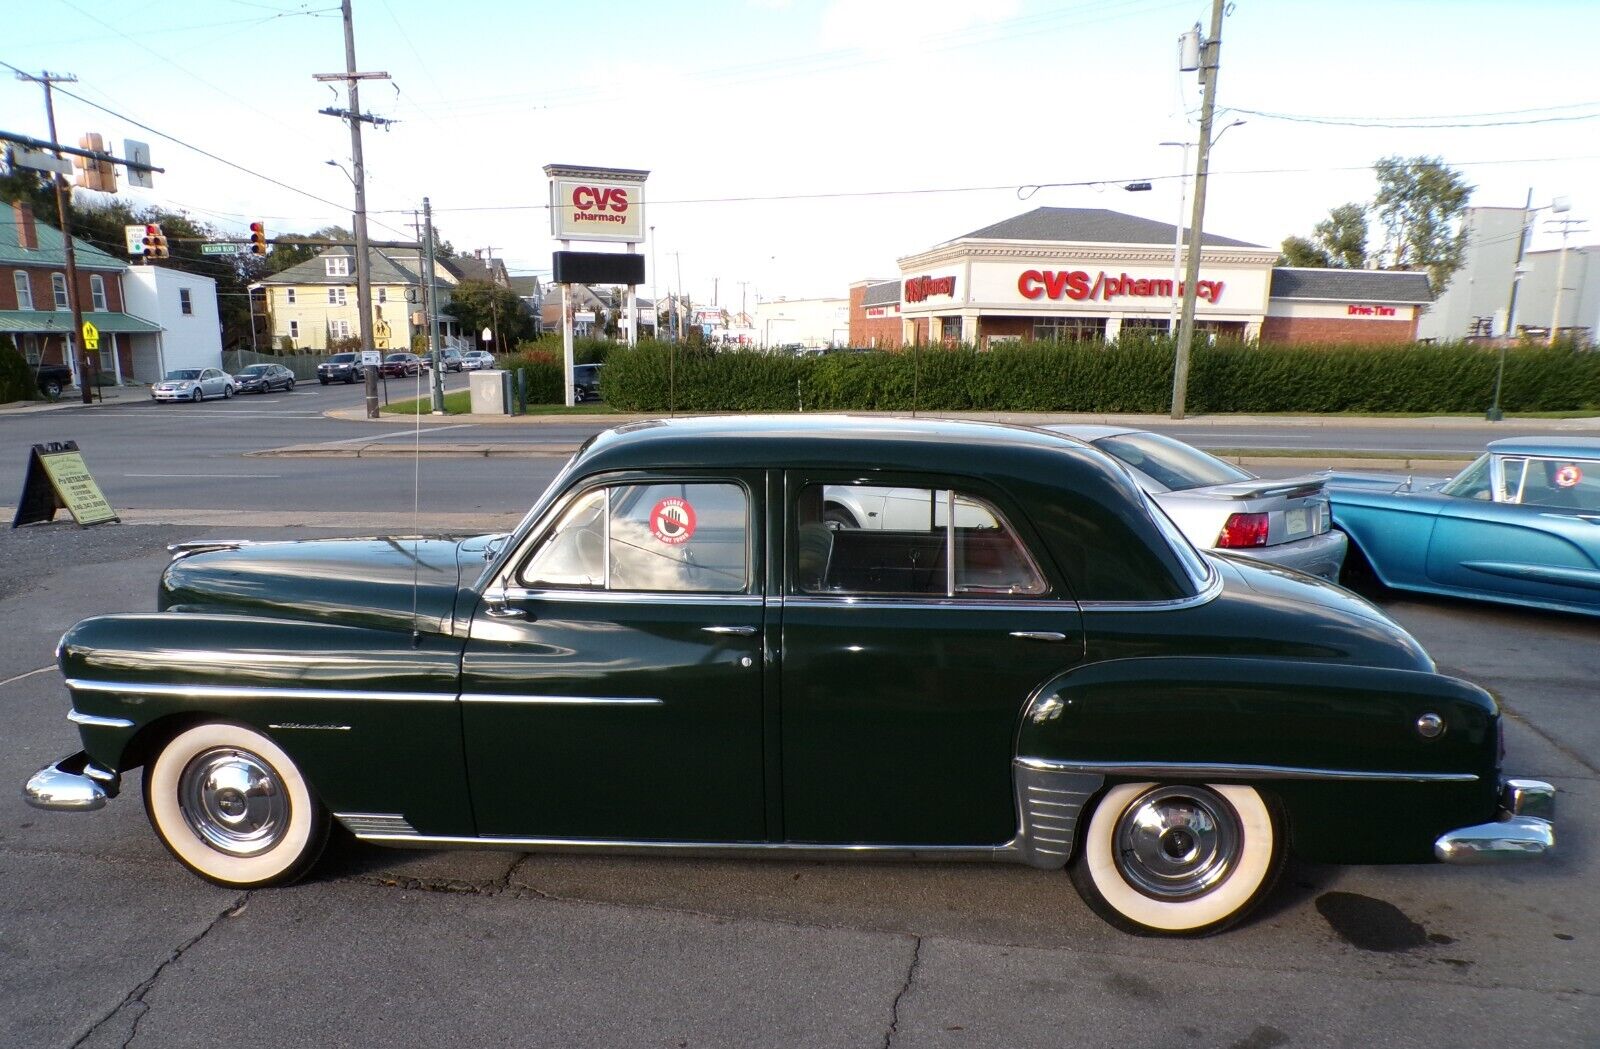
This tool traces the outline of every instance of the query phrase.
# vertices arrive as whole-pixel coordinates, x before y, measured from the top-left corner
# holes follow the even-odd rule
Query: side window
[[[734,484],[700,482],[620,485],[589,492],[572,505],[522,568],[519,581],[525,586],[649,592],[742,593],[749,587],[749,504],[744,488]]]
[[[799,492],[796,508],[796,583],[801,592],[825,594],[957,596],[978,594],[1041,595],[1049,589],[1032,557],[998,512],[982,500],[945,489],[840,485],[808,485]]]
[[[1503,485],[1497,501],[1511,503],[1521,503],[1528,463],[1526,458],[1500,457]]]
[[[1592,461],[1549,459],[1530,459],[1528,464],[1522,499],[1522,503],[1544,507],[1589,510],[1600,509],[1600,478],[1595,470],[1600,464]]]

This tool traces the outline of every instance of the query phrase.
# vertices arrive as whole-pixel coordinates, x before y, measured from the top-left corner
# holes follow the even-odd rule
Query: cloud
[[[990,0],[980,3],[969,0],[923,0],[911,5],[898,0],[833,0],[820,16],[820,43],[829,48],[858,48],[864,50],[903,49],[926,37],[974,29],[1016,17],[1021,9],[1018,0]]]

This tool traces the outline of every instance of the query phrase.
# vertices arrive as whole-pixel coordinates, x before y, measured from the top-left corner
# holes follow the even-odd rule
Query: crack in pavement
[[[904,980],[892,1003],[890,1022],[884,1036],[883,1049],[890,1049],[897,1032],[900,1019],[900,1005],[903,998],[912,986],[920,965],[920,957],[924,939],[923,935],[915,935],[912,957]]]
[[[1496,699],[1500,706],[1502,713],[1509,716],[1562,754],[1596,775],[1600,777],[1600,768],[1568,745],[1546,731],[1521,712],[1506,703],[1500,696],[1496,695]]]
[[[128,1035],[121,1043],[121,1049],[128,1049],[136,1038],[143,1018],[151,1010],[144,1000],[169,967],[205,938],[225,919],[236,916],[245,909],[251,894],[247,891],[242,893],[227,907],[222,910],[198,933],[169,954],[146,979],[129,991],[120,1002],[94,1023],[72,1044],[71,1049],[79,1049],[104,1026],[120,1014],[125,1008],[140,1007],[132,1022]]]

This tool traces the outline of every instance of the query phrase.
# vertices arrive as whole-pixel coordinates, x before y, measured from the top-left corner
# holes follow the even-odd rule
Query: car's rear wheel
[[[56,380],[47,380],[43,385],[43,392],[47,398],[53,401],[60,397],[63,389],[62,384]]]
[[[854,516],[846,509],[835,504],[828,504],[825,508],[823,516],[823,523],[832,530],[851,529],[856,529],[860,527]]]
[[[1141,935],[1196,936],[1218,932],[1240,920],[1271,889],[1281,867],[1284,852],[1280,820],[1273,806],[1254,788],[1238,785],[1145,782],[1115,785],[1101,799],[1090,818],[1071,870],[1072,880],[1087,904],[1102,918],[1125,931]]]
[[[144,786],[145,809],[156,833],[173,856],[198,875],[221,886],[247,888],[291,882],[305,873],[316,861],[326,842],[330,820],[290,757],[271,739],[239,724],[216,722],[195,726],[179,734],[162,749],[146,771]]]

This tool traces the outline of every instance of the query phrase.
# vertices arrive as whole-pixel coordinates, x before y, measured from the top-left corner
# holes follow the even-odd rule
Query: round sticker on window
[[[1558,488],[1565,489],[1574,487],[1582,481],[1582,470],[1575,464],[1564,464],[1557,469],[1554,479],[1554,483]]]
[[[678,545],[686,542],[693,536],[696,526],[696,516],[693,508],[685,499],[673,497],[660,500],[650,512],[650,532],[658,541],[671,545]]]

